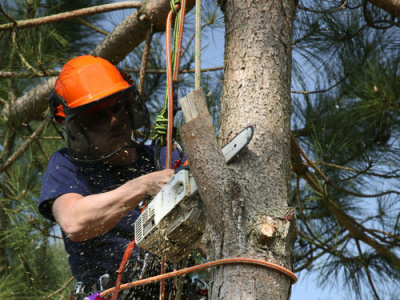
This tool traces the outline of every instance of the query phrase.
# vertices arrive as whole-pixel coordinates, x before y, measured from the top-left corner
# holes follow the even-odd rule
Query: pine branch
[[[17,51],[19,56],[22,63],[27,69],[32,71],[32,72],[38,76],[45,75],[45,73],[44,72],[40,72],[33,67],[25,58],[23,55],[16,38],[17,34],[17,30],[13,30],[12,35],[12,40],[15,47]]]
[[[292,134],[291,137],[291,142],[295,144],[298,152],[299,151],[301,155],[305,158],[307,162],[316,172],[323,180],[326,184],[332,187],[337,190],[356,197],[360,197],[373,198],[379,197],[391,194],[400,194],[400,191],[392,190],[391,190],[376,194],[366,194],[358,193],[351,191],[347,190],[336,185],[319,169],[313,161],[312,162],[305,153],[297,143],[297,142],[293,136]],[[315,177],[315,173],[314,175],[313,173],[311,177]],[[315,182],[313,179],[314,185],[315,187]],[[308,168],[305,169],[308,171]],[[297,150],[291,149],[295,151]]]
[[[46,159],[48,162],[50,158],[50,156],[47,152],[45,148],[42,144],[39,139],[36,139],[36,142],[39,148]],[[28,124],[27,123],[27,127],[30,133],[33,134],[34,132],[34,131],[30,125]]]
[[[345,77],[344,77],[334,84],[326,89],[314,91],[291,91],[291,93],[298,94],[309,94],[324,93],[329,91],[336,87],[347,79],[349,74],[346,74]]]
[[[110,61],[111,63],[116,64],[122,60],[137,46],[146,39],[147,33],[152,25],[154,33],[165,31],[165,24],[168,14],[170,11],[170,1],[166,0],[149,0],[143,4],[142,8],[136,11],[130,16],[123,21],[120,25],[115,28],[113,32],[109,35],[100,43],[96,47],[91,53],[92,55],[102,57]],[[189,12],[194,6],[196,0],[188,0],[186,6]]]
[[[42,298],[43,300],[48,299],[50,299],[56,295],[60,293],[74,280],[76,279],[73,277],[71,277],[62,287],[45,297]]]
[[[348,230],[350,235],[354,238],[362,241],[374,249],[388,260],[392,262],[397,268],[400,268],[400,259],[386,247],[366,234],[370,231],[360,224],[352,217],[344,212],[334,200],[329,197],[324,190],[320,189],[319,181],[316,175],[310,172],[307,168],[297,169],[293,168],[297,175],[305,179],[308,184],[319,194],[322,202],[344,227]],[[299,154],[292,154],[292,156],[297,157],[301,154],[323,180],[328,184],[329,180],[312,162],[306,155],[292,135],[291,136],[291,141],[294,145],[291,147],[291,151],[296,151],[295,149],[301,153]]]
[[[362,265],[364,269],[368,279],[368,281],[374,294],[376,300],[380,300],[380,298],[377,292],[374,284],[372,278],[371,274],[368,267],[368,264],[365,259],[362,251],[361,248],[360,244],[358,240],[356,240],[356,243],[360,258],[361,258]]]
[[[46,70],[46,73],[42,72],[38,74],[32,74],[32,72],[16,72],[0,71],[0,78],[26,78],[41,77],[58,76],[61,72],[57,70]],[[202,74],[203,73],[212,72],[223,70],[225,68],[222,66],[220,67],[205,68],[201,69]],[[159,70],[149,69],[151,70],[146,70],[145,74],[159,74],[163,75],[166,74],[166,70]],[[195,73],[195,69],[184,69],[179,72],[183,74]],[[140,73],[140,69],[133,69],[123,68],[126,72],[133,73]]]
[[[34,73],[26,71],[24,72],[16,72],[0,71],[0,78],[13,78],[11,77],[18,78],[26,78],[41,77],[58,76],[60,72],[61,71],[53,70],[46,70],[45,74],[44,72]]]
[[[330,13],[337,12],[337,11],[342,9],[349,3],[347,2],[349,1],[345,0],[337,7],[325,10],[317,10],[306,7],[302,5],[298,5],[298,8],[303,10],[315,13]]]
[[[48,120],[44,120],[39,126],[34,133],[30,136],[28,140],[24,142],[24,144],[10,156],[6,162],[1,166],[0,167],[0,174],[4,172],[6,170],[27,150],[31,143],[35,141],[38,136],[42,133],[48,123]]]
[[[373,166],[369,165],[368,166],[368,167],[363,170],[359,170],[349,167],[334,164],[325,162],[323,161],[318,161],[318,165],[319,164],[333,168],[344,170],[352,172],[357,174],[354,176],[357,176],[361,174],[383,178],[387,179],[398,178],[400,177],[400,174],[397,173],[400,171],[393,171],[383,174],[375,172],[373,172],[367,171]]]
[[[1,4],[0,5],[0,12],[8,19],[12,22],[12,24],[11,22],[12,27],[16,26],[18,22],[11,16],[5,11],[4,10]]]
[[[81,18],[77,18],[77,21],[94,30],[106,36],[109,34],[109,33],[95,26]]]
[[[107,12],[123,9],[134,8],[140,9],[143,5],[143,1],[125,1],[123,2],[118,2],[110,4],[106,4],[72,11],[34,19],[17,21],[15,20],[11,23],[0,25],[0,31],[10,30],[14,28],[21,29],[23,28],[34,27],[46,24],[63,21],[79,17],[92,15]],[[1,12],[7,16],[6,12],[0,7]]]
[[[47,109],[48,105],[48,96],[50,92],[54,87],[56,79],[55,77],[51,77],[45,82],[35,87],[31,90],[15,101],[12,106],[6,105],[3,109],[2,114],[6,121],[14,127],[18,127],[29,122],[34,119],[42,119],[42,113]]]

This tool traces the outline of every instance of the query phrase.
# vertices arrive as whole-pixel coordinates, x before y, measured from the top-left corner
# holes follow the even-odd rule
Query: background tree
[[[291,237],[274,228],[272,243],[260,246],[258,230],[272,220],[286,225],[285,213],[289,211],[289,144],[292,170],[292,204],[297,206],[299,237],[295,245],[295,269],[300,276],[317,273],[321,283],[349,287],[348,299],[398,299],[393,287],[399,282],[398,181],[399,172],[398,153],[398,13],[400,5],[397,1],[299,1],[292,29],[294,3],[290,1],[265,1],[257,4],[243,1],[235,6],[228,0],[220,3],[225,18],[226,40],[223,93],[221,108],[213,118],[220,146],[252,120],[256,126],[256,135],[248,150],[229,168],[223,165],[215,149],[207,154],[213,163],[207,169],[194,152],[191,161],[200,183],[201,171],[210,170],[204,179],[223,174],[222,191],[216,191],[204,181],[199,187],[211,189],[203,193],[203,201],[223,204],[219,211],[225,216],[222,225],[235,229],[222,236],[210,225],[208,231],[209,259],[239,255],[266,258],[290,267]],[[47,95],[54,81],[50,77],[70,57],[91,52],[133,71],[139,68],[143,42],[153,22],[153,32],[163,31],[169,3],[163,0],[154,0],[143,3],[104,39],[104,14],[75,17],[61,23],[45,23],[37,27],[23,27],[14,20],[27,20],[99,4],[94,1],[70,1],[66,2],[29,0],[3,3],[0,30],[1,57],[0,86],[1,109],[0,214],[0,271],[5,289],[0,287],[0,297],[9,298],[18,293],[22,295],[49,295],[68,282],[67,266],[57,263],[61,270],[50,264],[59,255],[52,237],[55,233],[51,224],[38,217],[35,207],[41,179],[48,157],[60,144],[51,128],[46,126]],[[239,273],[255,284],[241,285],[240,293],[247,297],[260,282],[252,278],[251,273],[268,280],[250,296],[260,296],[267,288],[274,300],[272,292],[287,296],[290,283],[284,278],[272,272],[241,267],[220,269],[212,274],[214,296],[236,295],[232,289]],[[160,106],[158,94],[164,95],[165,77],[159,72],[148,72],[144,90],[155,113]],[[152,41],[148,69],[163,70],[163,35],[155,32]],[[218,75],[203,76],[203,86],[209,103],[221,98]],[[189,92],[193,77],[191,73],[182,77],[180,97]],[[189,51],[185,53],[183,65],[189,69],[193,66],[193,54]],[[289,128],[289,100],[290,82],[292,87],[291,124]],[[49,264],[39,263],[41,256],[45,256]],[[185,31],[190,33],[190,16]],[[262,173],[262,180],[253,177]],[[226,283],[218,282],[225,275]]]
[[[392,288],[392,282],[399,279],[398,236],[398,141],[398,66],[398,18],[388,12],[381,10],[365,1],[344,2],[336,7],[326,2],[309,1],[298,13],[295,24],[294,41],[294,72],[296,80],[292,82],[295,88],[312,91],[293,94],[293,133],[297,141],[292,138],[292,167],[296,176],[293,181],[293,203],[297,203],[299,216],[299,241],[296,245],[296,270],[318,271],[320,284],[325,286],[338,281],[343,282],[348,289],[363,299],[398,299]]]

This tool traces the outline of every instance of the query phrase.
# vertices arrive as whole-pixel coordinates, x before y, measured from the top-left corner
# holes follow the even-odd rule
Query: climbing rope
[[[171,0],[171,10],[167,18],[166,27],[166,61],[167,81],[167,85],[165,97],[164,106],[157,118],[154,130],[156,134],[155,139],[157,139],[159,146],[167,146],[166,164],[166,168],[171,168],[171,159],[173,132],[173,126],[174,118],[177,108],[177,93],[179,78],[181,53],[182,45],[184,24],[186,8],[186,0]],[[174,38],[173,50],[171,52],[171,35],[172,19],[175,15]]]
[[[111,300],[117,300],[119,294],[122,278],[122,274],[125,266],[134,249],[135,245],[135,239],[128,244],[128,245],[124,253],[124,254],[120,267],[117,272],[118,274],[116,284],[114,290],[113,296],[112,296]]]
[[[166,61],[167,85],[163,109],[157,117],[155,127],[154,129],[156,133],[155,140],[157,140],[156,145],[156,161],[159,160],[160,147],[166,146],[166,155],[165,168],[171,168],[171,157],[173,141],[173,132],[174,116],[177,110],[177,98],[179,78],[181,54],[186,6],[186,0],[170,0],[171,10],[167,17],[166,26]],[[175,17],[174,34],[174,46],[171,54],[171,32],[172,18]],[[161,279],[160,290],[160,300],[164,299],[165,282]],[[165,270],[165,258],[161,257],[161,274],[164,274]],[[160,165],[157,161],[155,165]]]
[[[196,0],[196,25],[195,32],[196,36],[195,43],[195,90],[200,90],[201,84],[200,78],[201,74],[201,0]]]
[[[156,276],[151,277],[128,283],[124,284],[120,286],[120,290],[124,290],[144,285],[174,277],[189,273],[196,272],[209,268],[214,267],[225,265],[239,264],[254,265],[264,267],[271,270],[274,270],[284,275],[290,279],[293,284],[297,282],[297,277],[294,273],[287,269],[281,266],[271,263],[260,260],[247,258],[239,258],[232,258],[222,259],[194,266],[179,270],[174,271]],[[102,297],[107,296],[115,291],[115,288],[111,288],[106,290],[99,295]]]

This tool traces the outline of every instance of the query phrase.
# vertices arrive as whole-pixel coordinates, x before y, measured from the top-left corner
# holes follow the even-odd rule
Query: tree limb
[[[39,126],[36,130],[24,143],[17,151],[12,154],[4,164],[0,166],[0,174],[2,173],[13,164],[13,162],[19,158],[28,148],[32,142],[36,140],[36,139],[43,131],[48,123],[48,120],[44,120]]]
[[[386,11],[400,19],[400,0],[367,0],[367,1],[376,6]]]
[[[330,9],[322,10],[317,10],[313,9],[300,5],[298,5],[298,8],[304,10],[311,12],[318,13],[332,13],[344,8],[347,4],[348,2],[349,1],[345,0],[338,6]]]
[[[170,2],[166,0],[150,0],[143,3],[141,9],[130,15],[107,36],[90,54],[102,57],[108,60],[114,64],[118,63],[145,39],[149,28],[153,23],[154,27],[154,32],[165,30],[165,23],[170,7]],[[1,112],[11,123],[27,123],[32,120],[37,119],[42,119],[41,113],[47,108],[47,99],[48,95],[54,86],[55,78],[51,78],[43,84],[37,86],[21,97],[17,99],[12,108],[6,107]],[[187,11],[191,10],[194,5],[194,0],[187,1]],[[17,116],[22,117],[22,122],[17,117]]]
[[[76,278],[72,277],[66,282],[65,282],[63,286],[57,290],[53,292],[47,296],[42,299],[49,299],[60,293],[67,287],[68,287],[69,284],[75,280],[75,279]]]
[[[48,96],[50,92],[54,87],[56,79],[55,77],[51,77],[51,78],[35,87],[21,97],[16,100],[10,108],[9,104],[4,107],[2,113],[6,121],[14,127],[18,127],[31,121],[32,120],[43,119],[42,113],[47,109],[48,105]]]
[[[198,90],[191,93],[182,99],[180,101],[184,118],[186,123],[181,128],[182,144],[184,148],[202,200],[205,206],[206,216],[210,219],[208,224],[212,224],[218,230],[222,230],[223,226],[223,213],[222,200],[217,198],[226,187],[220,184],[216,185],[215,182],[226,182],[226,178],[229,178],[226,173],[226,167],[225,160],[217,142],[215,131],[212,124],[204,96],[202,90]]]
[[[81,9],[69,12],[66,12],[44,17],[32,19],[17,21],[11,23],[0,25],[0,31],[10,30],[14,28],[18,28],[18,29],[38,26],[50,23],[63,21],[79,17],[92,15],[107,12],[123,9],[134,8],[141,8],[144,2],[140,1],[123,1],[125,2],[120,2],[102,5]]]
[[[147,33],[153,24],[153,32],[163,32],[165,29],[165,25],[168,14],[170,10],[170,0],[150,0],[143,5],[142,8],[133,13],[133,14],[124,20],[120,25],[115,28],[113,32],[100,43],[96,47],[91,53],[92,55],[102,57],[115,64],[119,63],[126,56],[147,37]],[[193,0],[189,0],[186,5],[188,11],[193,8],[195,1]]]

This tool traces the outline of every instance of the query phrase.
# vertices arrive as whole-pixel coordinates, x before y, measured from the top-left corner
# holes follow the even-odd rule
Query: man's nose
[[[118,125],[120,121],[116,115],[116,114],[111,111],[109,113],[109,121],[110,119],[109,123],[111,127],[112,128],[117,125]]]

